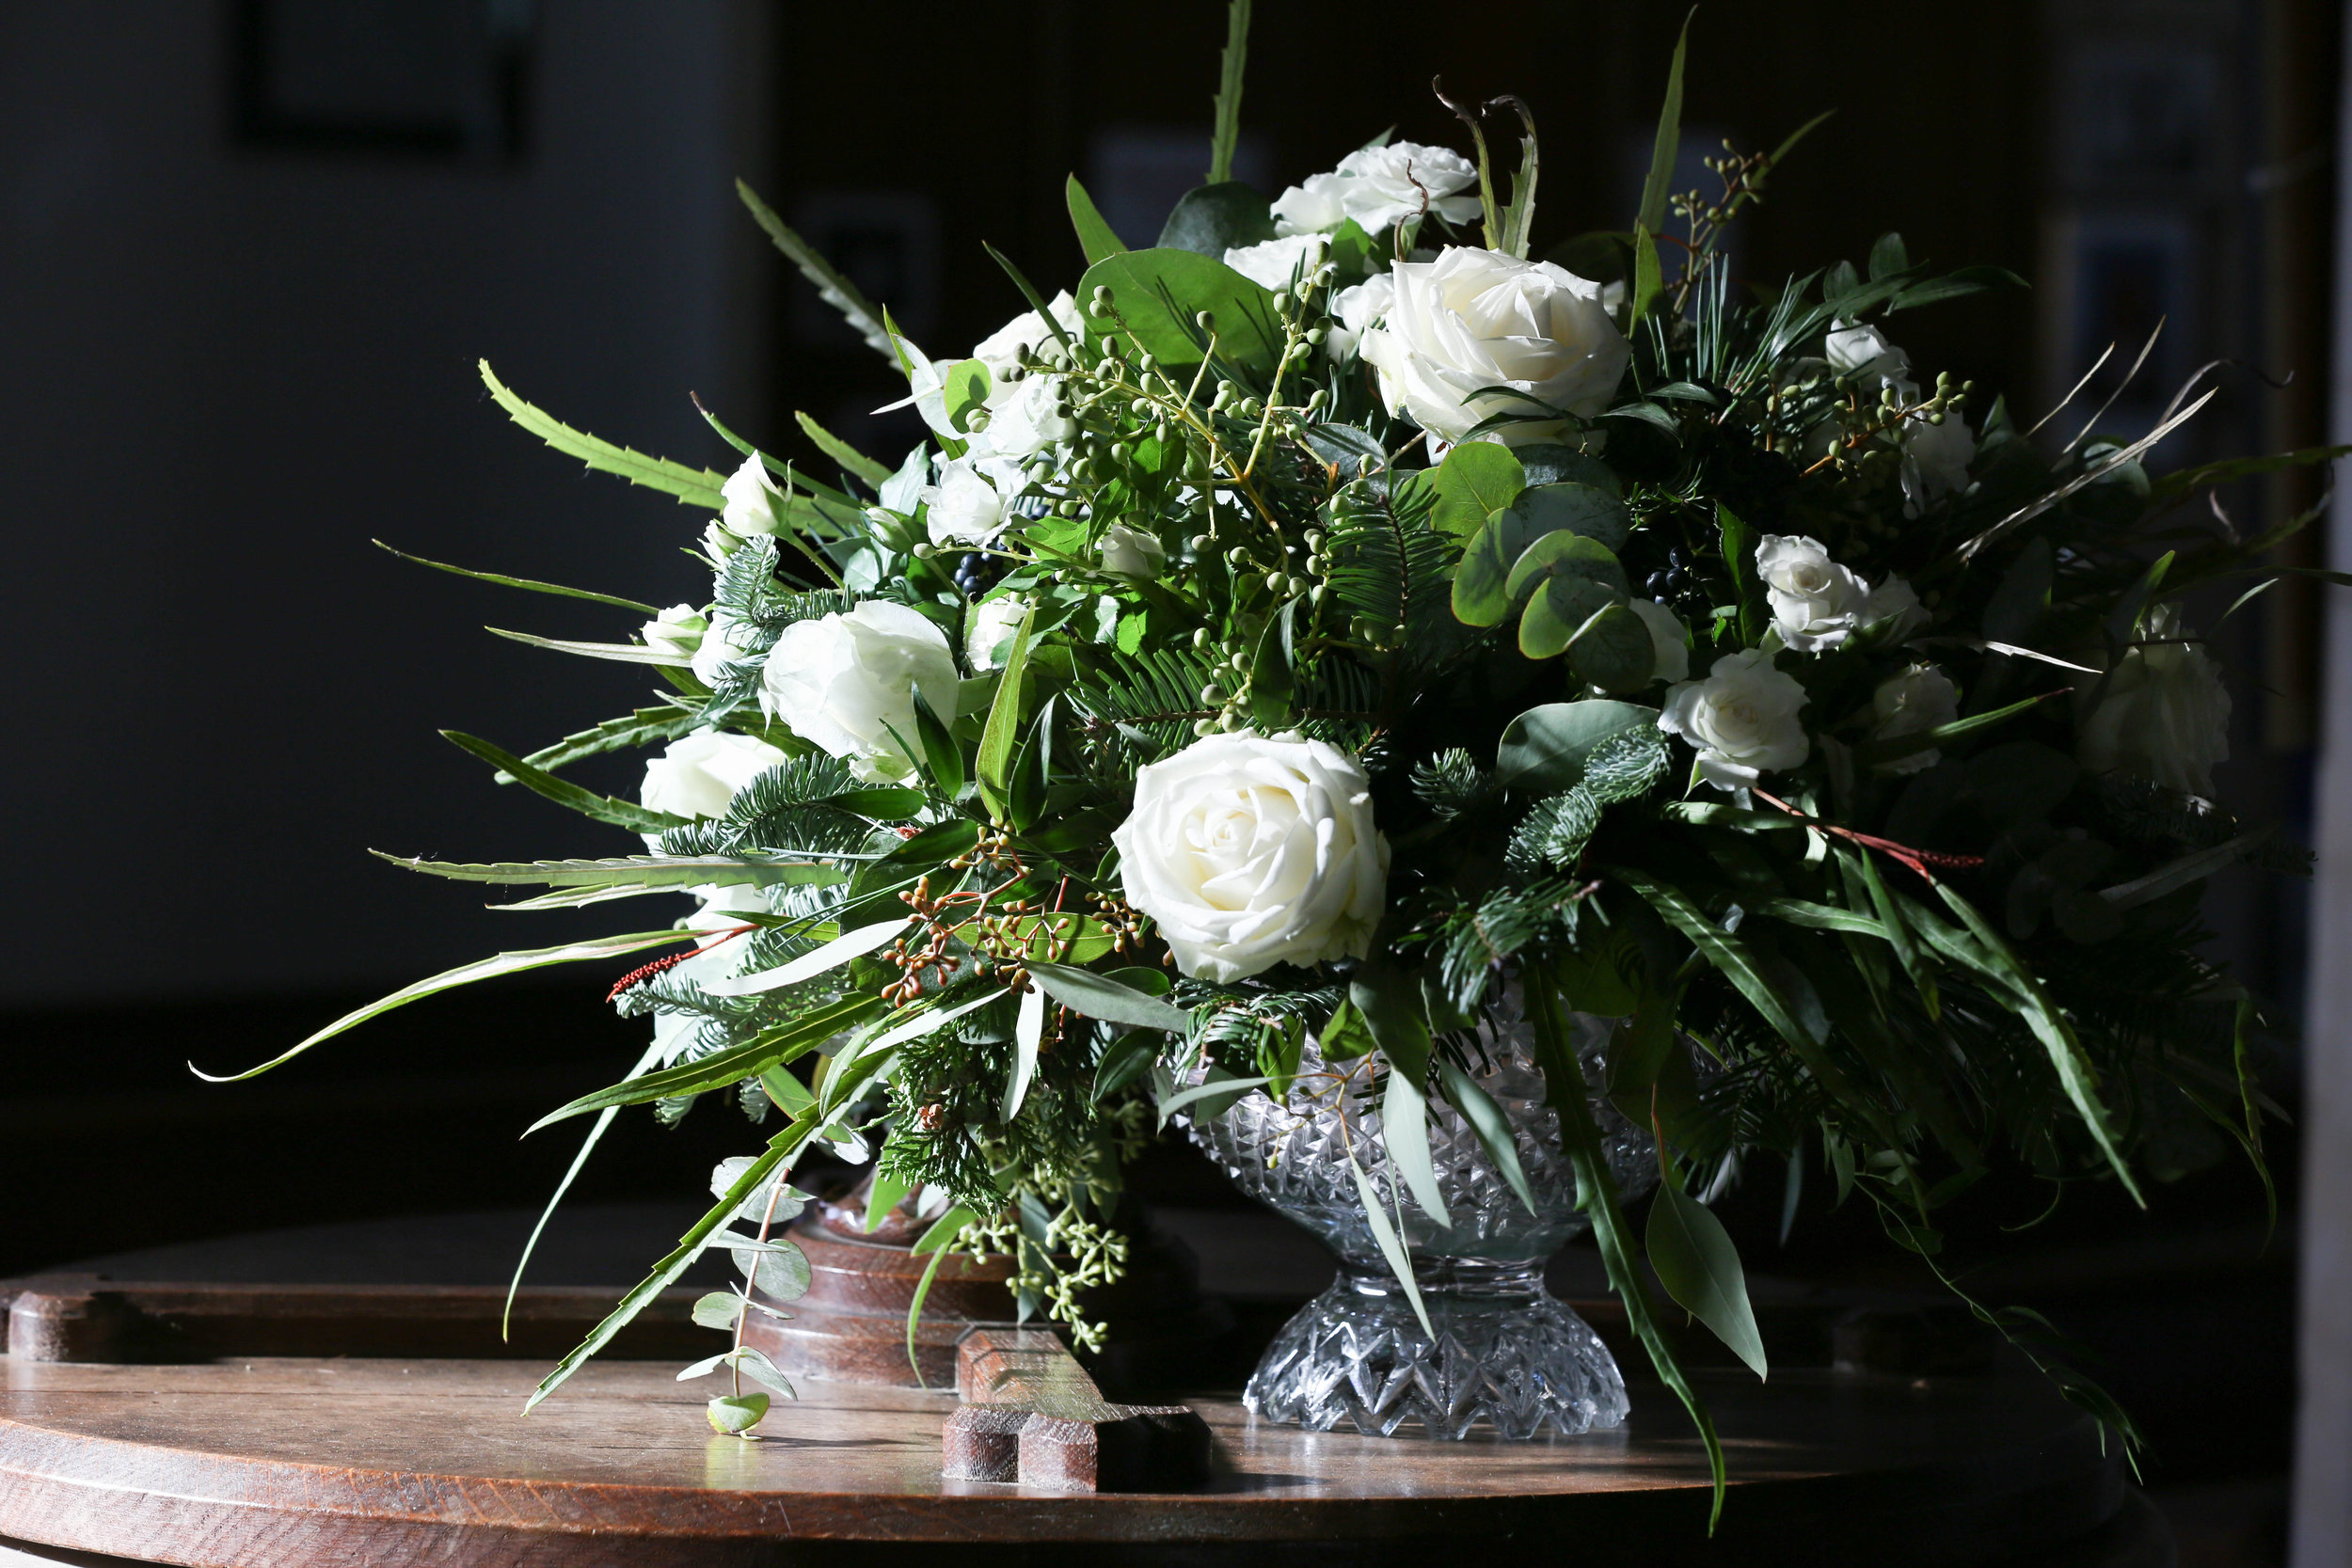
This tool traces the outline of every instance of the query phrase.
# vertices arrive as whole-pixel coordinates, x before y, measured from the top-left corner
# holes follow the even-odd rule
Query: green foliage
[[[572,428],[521,399],[500,381],[484,359],[479,366],[482,377],[495,401],[520,425],[556,450],[578,458],[591,467],[617,475],[638,484],[675,495],[680,502],[718,510],[724,504],[720,491],[725,477],[707,469],[697,469],[613,445]]]

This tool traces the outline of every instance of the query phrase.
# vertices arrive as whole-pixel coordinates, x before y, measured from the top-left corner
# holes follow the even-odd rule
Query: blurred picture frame
[[[234,0],[230,45],[233,139],[246,149],[484,163],[513,162],[524,153],[534,0]]]

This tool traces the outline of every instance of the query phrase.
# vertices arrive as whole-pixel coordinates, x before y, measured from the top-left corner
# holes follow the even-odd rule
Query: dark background
[[[941,353],[961,350],[1021,307],[978,244],[993,242],[1049,290],[1079,271],[1059,187],[1073,170],[1136,240],[1203,165],[1223,7],[1028,0],[818,6],[732,0],[129,0],[103,8],[0,5],[0,529],[15,621],[0,800],[14,832],[0,920],[0,1275],[127,1248],[300,1224],[536,1204],[571,1155],[564,1133],[516,1139],[541,1110],[617,1075],[644,1032],[600,1006],[618,964],[551,972],[417,1005],[251,1085],[203,1086],[185,1070],[251,1065],[369,996],[491,951],[623,927],[632,910],[519,917],[367,858],[366,847],[473,860],[624,852],[614,833],[516,794],[433,735],[448,725],[523,750],[633,704],[641,674],[491,639],[485,623],[591,640],[624,638],[633,617],[424,573],[369,545],[669,603],[706,592],[683,555],[702,517],[542,450],[482,395],[475,359],[565,420],[651,452],[731,467],[688,392],[769,448],[814,456],[789,419],[800,408],[896,461],[914,427],[870,411],[903,389],[766,246],[732,198],[741,174]],[[2037,419],[2111,338],[2168,316],[2159,393],[2210,357],[2263,370],[2225,369],[2221,404],[2162,453],[2169,462],[2320,439],[2336,34],[2328,5],[1994,0],[1974,8],[1713,4],[1692,26],[1682,184],[1717,137],[1765,147],[1834,107],[1733,241],[1740,275],[1766,283],[1866,251],[1885,227],[1938,263],[1997,262],[2035,284],[1897,320],[1915,364],[1969,378]],[[2291,1221],[2264,1246],[2260,1190],[2241,1167],[2190,1177],[2147,1218],[2093,1196],[2027,1236],[2003,1237],[2032,1196],[1994,1193],[1960,1248],[2004,1254],[1980,1288],[2053,1309],[2158,1436],[2157,1470],[2185,1536],[2262,1561],[2277,1518],[2291,1396]],[[1545,137],[1537,247],[1629,218],[1679,14],[1652,5],[1259,1],[1241,168],[1272,194],[1376,134],[1465,143],[1428,88],[1524,97]],[[2224,791],[2297,830],[2306,818],[2316,641],[2312,599],[2288,588],[2233,623],[2237,719]],[[731,1111],[706,1105],[674,1132],[625,1117],[580,1190],[594,1201],[691,1201],[713,1159],[749,1146]],[[1782,1251],[1775,1170],[1727,1202],[1754,1267],[1804,1276],[1888,1278],[1886,1249],[1816,1203]],[[2292,1022],[2304,983],[2299,891],[2246,881],[2215,892],[2219,945]],[[1206,1167],[1170,1151],[1146,1178],[1170,1202],[1224,1202]],[[2294,478],[2228,497],[2242,525],[2305,503]],[[2290,1044],[2269,1080],[2291,1108],[2297,1081]],[[2110,424],[2145,423],[2146,401],[2126,392]]]

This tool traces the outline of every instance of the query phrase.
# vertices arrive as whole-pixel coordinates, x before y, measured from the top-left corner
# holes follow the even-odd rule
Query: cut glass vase
[[[1397,1176],[1383,1138],[1378,1109],[1350,1086],[1343,1136],[1339,1095],[1311,1037],[1286,1103],[1254,1091],[1211,1120],[1192,1119],[1188,1132],[1248,1193],[1311,1231],[1342,1262],[1333,1284],[1290,1320],[1261,1358],[1245,1390],[1245,1406],[1259,1418],[1327,1432],[1345,1423],[1367,1434],[1462,1438],[1483,1424],[1505,1440],[1572,1434],[1622,1422],[1629,1405],[1615,1360],[1589,1325],[1544,1287],[1545,1262],[1586,1225],[1575,1204],[1576,1185],[1513,987],[1476,1039],[1486,1067],[1473,1075],[1504,1112],[1534,1204],[1533,1213],[1510,1188],[1456,1109],[1433,1097],[1427,1123],[1432,1165],[1450,1226],[1425,1212]],[[1619,1193],[1631,1197],[1656,1183],[1657,1170],[1651,1139],[1597,1096],[1592,1103]],[[1350,1148],[1406,1245],[1430,1326],[1425,1329],[1380,1252],[1348,1163]],[[1569,1015],[1587,1083],[1600,1083],[1609,1022]]]

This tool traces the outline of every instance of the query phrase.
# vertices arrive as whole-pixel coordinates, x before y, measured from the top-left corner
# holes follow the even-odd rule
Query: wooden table
[[[0,1537],[110,1557],[19,1556],[21,1562],[131,1560],[287,1567],[432,1563],[443,1568],[988,1562],[1464,1563],[1465,1550],[1504,1562],[1979,1565],[2157,1568],[2170,1560],[2162,1524],[2126,1489],[2113,1447],[2026,1371],[1946,1380],[1781,1370],[1762,1387],[1743,1373],[1702,1373],[1729,1449],[1735,1482],[1717,1539],[1707,1540],[1705,1461],[1676,1402],[1655,1384],[1635,1384],[1633,1420],[1615,1432],[1529,1445],[1370,1438],[1258,1424],[1229,1399],[1191,1398],[1216,1433],[1221,1475],[1205,1492],[1152,1497],[1072,1496],[940,1478],[940,1429],[953,1397],[811,1384],[757,1441],[712,1436],[702,1419],[708,1383],[675,1384],[670,1363],[595,1363],[528,1419],[519,1411],[538,1368],[513,1360],[243,1358],[171,1367],[8,1362],[0,1409]]]

